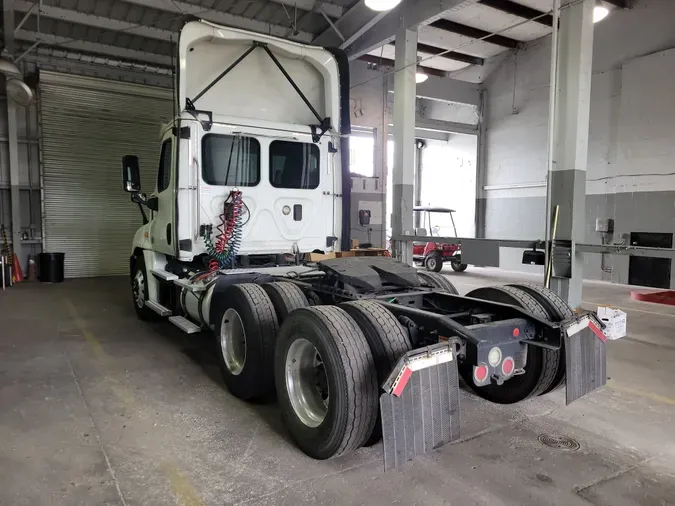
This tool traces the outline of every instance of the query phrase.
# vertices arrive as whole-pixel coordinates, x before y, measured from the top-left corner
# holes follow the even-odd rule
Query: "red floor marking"
[[[675,291],[665,291],[646,293],[631,291],[631,298],[634,300],[662,304],[671,305],[675,306]]]

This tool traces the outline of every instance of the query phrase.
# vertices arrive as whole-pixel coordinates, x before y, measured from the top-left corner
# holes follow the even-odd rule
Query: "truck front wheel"
[[[145,266],[144,259],[141,252],[141,255],[135,257],[131,273],[131,285],[134,308],[138,317],[142,320],[150,321],[157,319],[157,314],[145,305],[148,298],[148,294],[147,271]]]

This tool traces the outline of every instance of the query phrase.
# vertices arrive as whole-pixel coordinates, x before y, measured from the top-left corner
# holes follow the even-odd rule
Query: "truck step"
[[[159,270],[155,270],[151,271],[153,275],[165,281],[173,281],[179,278],[178,277],[178,276],[172,273],[168,272],[164,270],[158,269]]]
[[[163,317],[172,315],[172,311],[157,302],[149,300],[145,300],[145,306],[149,308],[153,311],[159,315]]]
[[[190,334],[196,333],[201,331],[200,327],[182,316],[173,316],[169,318],[170,322],[185,332],[185,333]]]

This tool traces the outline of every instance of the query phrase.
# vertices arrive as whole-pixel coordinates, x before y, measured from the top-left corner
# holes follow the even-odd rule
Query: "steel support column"
[[[571,241],[571,278],[556,277],[554,269],[551,287],[570,303],[571,307],[579,307],[582,300],[583,254],[576,249],[576,243],[584,242],[585,228],[585,191],[588,143],[593,41],[593,18],[594,0],[584,0],[578,4],[575,0],[563,0],[561,4],[558,54],[557,58],[558,80],[558,93],[553,124],[554,134],[552,146],[553,166],[549,179],[551,210],[550,219],[552,220],[556,206],[560,207],[555,239]]]
[[[8,128],[7,132],[11,210],[12,248],[20,264],[26,261],[22,250],[21,239],[21,215],[19,170],[17,120],[17,104],[8,96],[7,103],[7,121]],[[4,32],[4,39],[5,49],[11,56],[15,56],[14,25],[14,6],[12,0],[3,0]]]
[[[422,206],[422,184],[423,162],[423,152],[426,144],[423,140],[419,139],[415,141],[415,153],[416,157],[415,162],[414,189],[414,206]],[[422,213],[414,213],[414,226],[416,229],[422,227]],[[431,234],[431,230],[427,232]]]
[[[484,189],[487,179],[487,119],[486,115],[487,109],[487,90],[481,90],[481,101],[479,111],[479,120],[477,142],[476,184],[475,197],[475,238],[484,238],[486,233],[486,213],[487,202]]]
[[[393,196],[392,227],[392,235],[413,234],[414,179],[415,121],[416,93],[417,29],[400,28],[396,35],[395,77],[394,88],[394,118],[393,122],[394,138]],[[412,265],[412,242],[407,242],[396,246],[394,254],[404,262]]]

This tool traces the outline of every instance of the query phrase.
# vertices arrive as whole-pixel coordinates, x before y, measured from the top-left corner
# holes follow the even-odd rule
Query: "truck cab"
[[[150,216],[134,237],[132,256],[143,255],[147,268],[162,270],[166,261],[199,262],[213,253],[224,230],[226,201],[237,191],[239,226],[236,233],[237,250],[219,268],[234,267],[242,256],[246,263],[271,264],[280,255],[295,255],[308,252],[339,250],[348,237],[348,228],[341,223],[346,200],[341,190],[348,175],[342,154],[349,131],[349,115],[339,92],[341,81],[348,80],[346,61],[337,53],[267,36],[219,26],[203,21],[194,21],[184,26],[178,43],[175,118],[161,129],[160,159],[154,192],[145,199],[139,193],[138,184],[125,178],[125,188],[134,191],[134,200],[146,209]],[[125,160],[125,177],[139,170],[139,159],[129,155]]]

